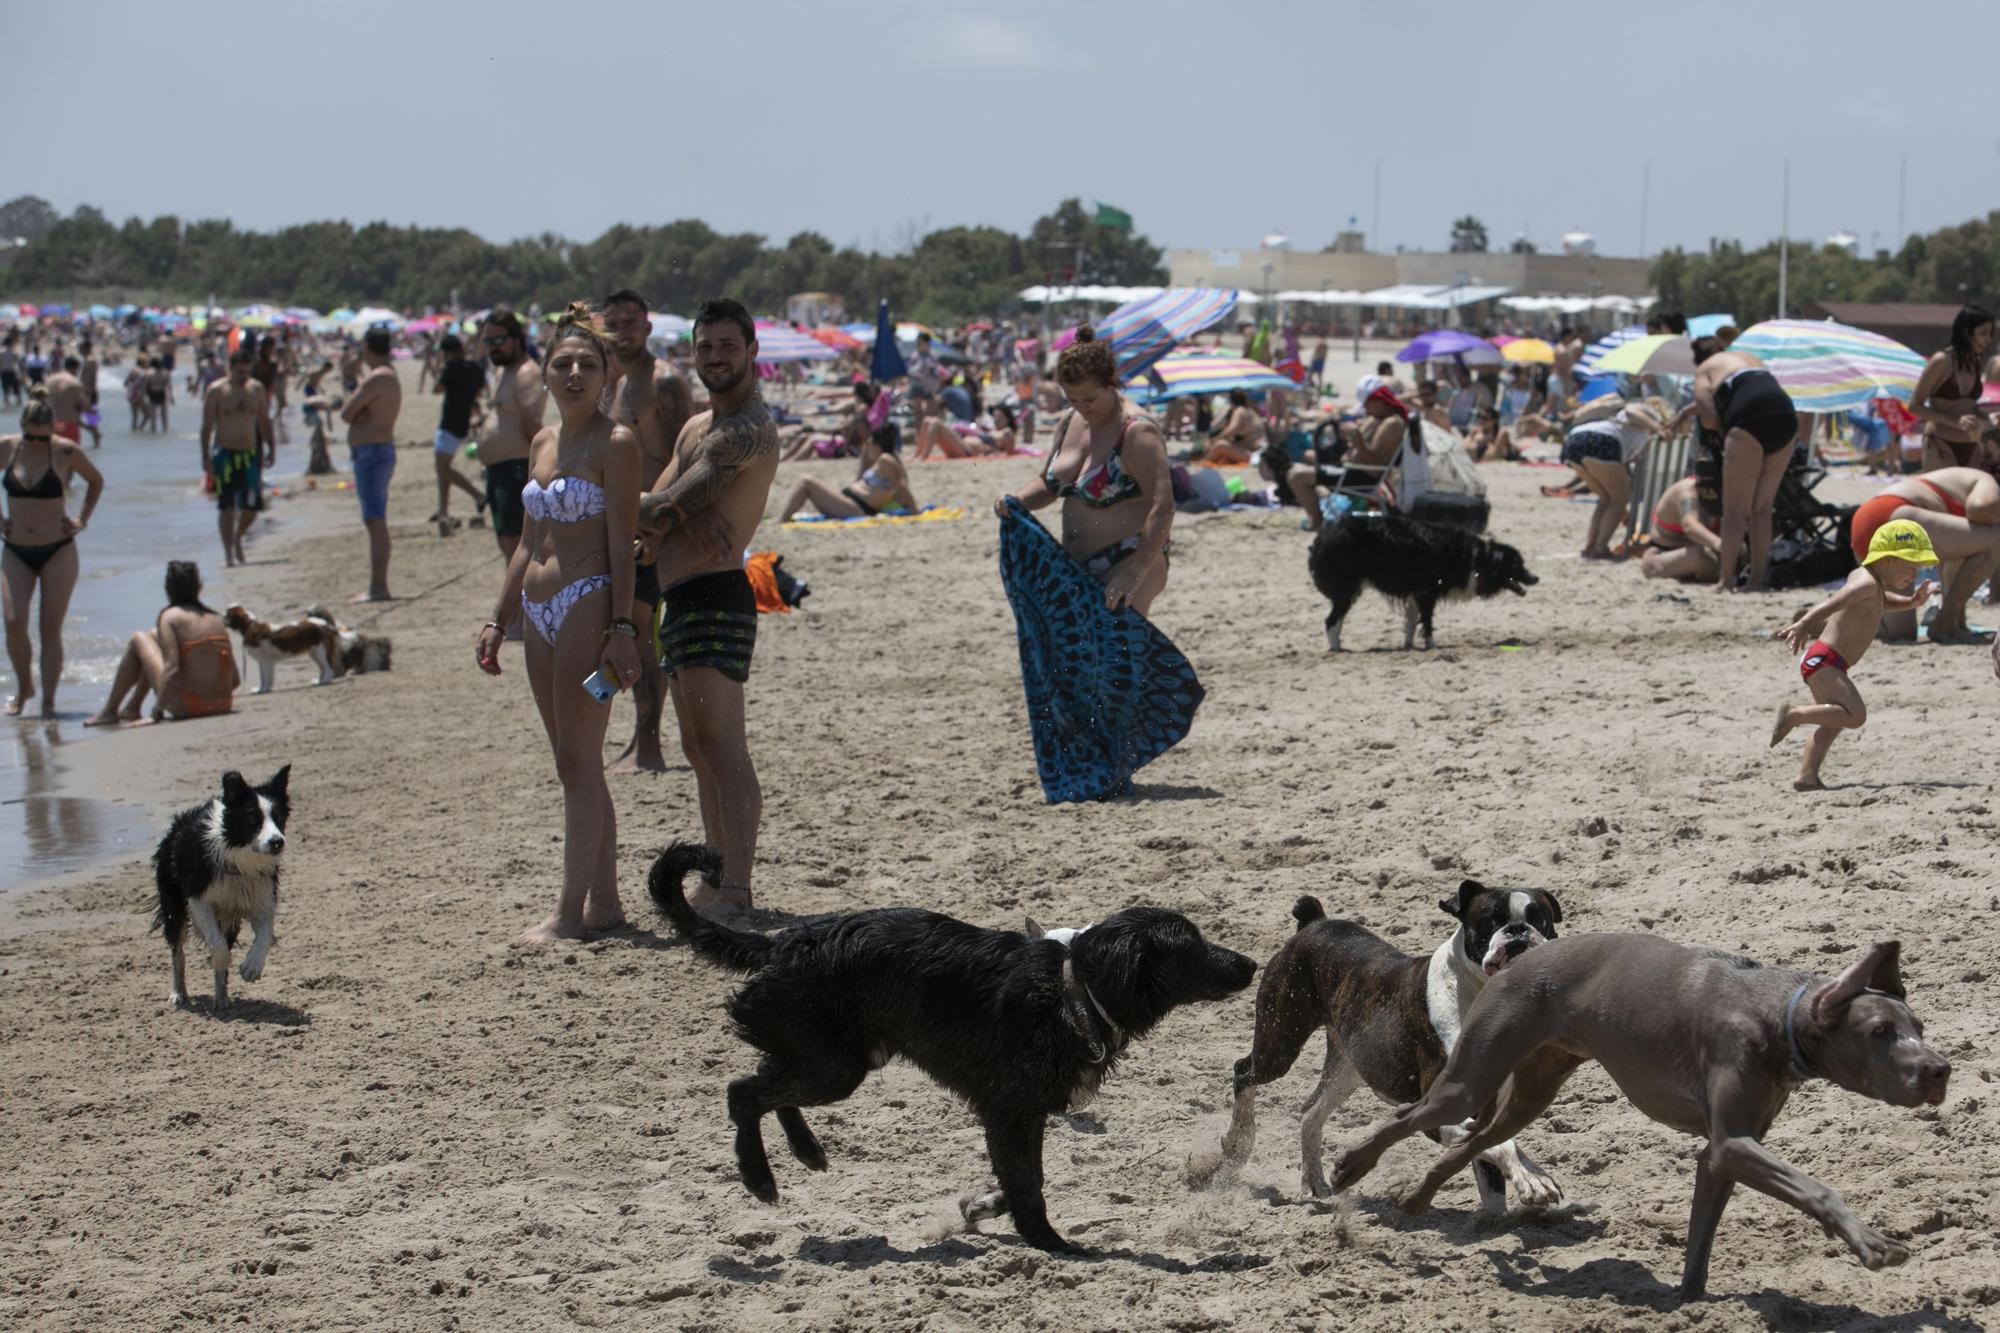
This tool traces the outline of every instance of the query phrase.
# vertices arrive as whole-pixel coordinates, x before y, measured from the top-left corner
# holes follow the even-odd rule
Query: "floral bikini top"
[[[1105,462],[1095,470],[1078,476],[1074,481],[1060,481],[1055,474],[1055,462],[1060,453],[1067,426],[1075,413],[1066,413],[1059,426],[1042,479],[1055,496],[1065,499],[1074,497],[1090,507],[1107,508],[1143,494],[1135,479],[1122,466],[1122,444],[1133,418],[1125,420]]]
[[[522,489],[523,506],[539,522],[575,523],[604,514],[606,505],[605,494],[601,487],[585,478],[559,475],[546,486],[532,478]]]

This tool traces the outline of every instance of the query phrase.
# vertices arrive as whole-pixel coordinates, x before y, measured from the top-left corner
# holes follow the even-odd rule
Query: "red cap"
[[[1398,398],[1387,385],[1379,385],[1364,399],[1364,403],[1381,400],[1400,416],[1406,418],[1410,417],[1410,410],[1404,402]]]

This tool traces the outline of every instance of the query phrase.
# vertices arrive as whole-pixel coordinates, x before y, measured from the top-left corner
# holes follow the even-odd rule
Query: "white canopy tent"
[[[1157,296],[1165,289],[1158,286],[1110,286],[1106,285],[1056,286],[1035,285],[1022,290],[1017,294],[1024,303],[1041,305],[1080,302],[1102,303],[1120,305]]]

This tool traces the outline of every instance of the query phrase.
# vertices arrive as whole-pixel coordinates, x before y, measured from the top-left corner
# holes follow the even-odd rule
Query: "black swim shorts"
[[[1723,434],[1740,428],[1756,438],[1763,452],[1768,455],[1788,450],[1793,446],[1798,430],[1797,413],[1790,397],[1767,370],[1745,369],[1732,374],[1716,391],[1716,402]]]
[[[657,563],[635,563],[635,571],[633,601],[657,607],[661,598]]]
[[[485,464],[485,485],[492,526],[496,534],[503,537],[518,537],[523,532],[525,517],[522,494],[530,475],[529,459],[522,458]]]
[[[664,590],[660,619],[661,668],[670,676],[678,677],[681,671],[692,668],[709,668],[740,684],[747,682],[757,631],[756,597],[745,571],[737,569],[696,576]]]

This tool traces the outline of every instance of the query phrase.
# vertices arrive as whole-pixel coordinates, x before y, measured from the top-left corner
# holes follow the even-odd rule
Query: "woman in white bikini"
[[[601,753],[611,708],[587,691],[583,682],[596,672],[621,690],[639,677],[637,628],[630,618],[634,586],[633,548],[641,484],[636,435],[599,410],[613,348],[580,301],[558,318],[542,370],[545,387],[560,411],[559,425],[542,428],[531,443],[530,478],[523,491],[525,529],[507,570],[493,618],[480,630],[476,662],[487,674],[500,675],[499,654],[508,624],[517,612],[527,618],[524,654],[530,686],[554,755],[564,798],[563,884],[554,915],[522,935],[521,943],[537,944],[625,926],[616,883],[616,824]]]

